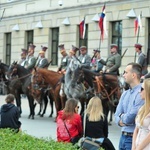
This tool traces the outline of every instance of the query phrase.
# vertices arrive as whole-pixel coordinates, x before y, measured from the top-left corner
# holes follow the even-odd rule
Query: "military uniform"
[[[110,73],[117,75],[119,71],[119,67],[121,66],[121,58],[120,54],[116,53],[111,54],[109,57],[108,57],[106,61],[105,62],[102,58],[100,61],[103,65],[107,65],[106,66],[105,70],[109,70],[109,74]]]
[[[34,49],[36,46],[32,44],[30,45],[29,46],[28,54],[29,54],[31,55],[28,55],[26,58],[25,68],[29,69],[31,72],[34,67],[36,63],[37,59],[38,58],[34,57],[34,53]],[[30,54],[31,53],[29,52],[33,52],[32,54]]]
[[[48,60],[45,58],[42,58],[38,59],[37,67],[40,68],[46,68],[48,64]]]
[[[28,56],[26,60],[26,68],[30,70],[32,70],[34,67],[36,63],[36,59],[37,61],[36,56],[35,58],[32,54],[32,56]]]
[[[138,56],[138,58],[137,63],[141,65],[142,67],[142,75],[144,75],[148,73],[147,66],[147,60],[146,55],[141,52],[140,52]]]
[[[67,66],[69,62],[68,63],[69,59],[68,55],[64,56],[61,58],[61,63],[59,69],[60,72],[62,69],[66,70],[67,68]]]
[[[27,50],[23,48],[22,50],[21,57],[21,58],[18,63],[19,64],[22,66],[25,66],[26,62],[26,60]]]
[[[82,66],[80,67],[91,68],[90,63],[91,65],[91,57],[86,53],[84,54],[79,54],[81,55],[77,58],[79,59],[81,64],[79,65]],[[81,50],[86,50],[87,53],[87,50],[85,46],[81,46],[80,49]]]
[[[135,49],[138,54],[138,58],[136,62],[141,65],[142,69],[142,75],[144,75],[148,73],[147,66],[147,58],[145,54],[143,53],[142,52],[141,47],[142,49],[142,45],[138,43],[133,46],[137,49]]]

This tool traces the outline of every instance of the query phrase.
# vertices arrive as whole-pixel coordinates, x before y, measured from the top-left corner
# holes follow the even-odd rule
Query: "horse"
[[[36,95],[36,99],[40,99],[41,94],[41,90],[40,89],[42,89],[43,87],[51,93],[49,94],[52,94],[55,104],[56,110],[56,116],[58,112],[58,111],[62,109],[65,104],[65,100],[64,99],[62,100],[59,94],[59,93],[61,86],[61,79],[63,76],[63,75],[59,73],[54,71],[41,68],[36,69],[36,67],[32,73],[32,89],[36,89],[34,88],[37,87],[35,88],[40,90],[36,91],[35,90],[31,91],[34,92],[31,94]]]
[[[53,106],[54,97],[53,97],[52,93],[49,92],[49,87],[48,89],[45,85],[41,85],[40,88],[34,81],[36,80],[33,80],[33,76],[32,75],[31,86],[31,91],[32,95],[36,101],[40,104],[40,109],[38,113],[38,116],[39,114],[42,118],[43,117],[46,111],[46,108],[49,100],[51,108],[51,112],[49,116],[50,117],[52,117],[54,111]],[[42,114],[41,113],[43,105],[43,101],[44,103],[44,108]]]
[[[21,81],[22,87],[21,85],[21,90],[22,90],[25,95],[26,93],[26,95],[28,99],[30,111],[30,113],[28,117],[29,119],[31,119],[29,118],[34,119],[35,112],[34,111],[36,104],[34,104],[34,99],[32,95],[31,94],[30,90],[31,78],[31,74],[29,70],[18,64],[16,63],[18,62],[13,62],[10,66],[7,72],[7,74],[12,76],[13,75],[17,75],[19,80]]]
[[[77,68],[75,71],[78,76],[74,76],[75,78],[74,80],[78,83],[85,81],[90,87],[91,91],[92,90],[94,89],[93,93],[101,98],[104,110],[104,113],[107,117],[110,109],[112,113],[114,110],[114,106],[115,108],[118,103],[119,99],[121,95],[121,88],[119,83],[118,80],[117,76],[108,74],[102,74],[96,73],[88,69],[84,68]],[[111,112],[110,121],[112,121],[112,114]]]
[[[24,93],[22,92],[21,87],[21,83],[19,79],[13,77],[12,81],[11,79],[10,81],[7,76],[7,72],[9,68],[9,66],[5,64],[0,61],[0,74],[1,78],[3,81],[6,87],[7,93],[10,93],[14,95],[16,100],[16,104],[20,113],[20,117],[22,112],[21,103],[21,97],[20,95]]]

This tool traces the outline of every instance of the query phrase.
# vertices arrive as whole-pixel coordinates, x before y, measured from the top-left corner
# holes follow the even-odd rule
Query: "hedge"
[[[40,138],[40,139],[27,134],[24,132],[15,133],[15,132],[10,129],[0,129],[0,150],[79,150],[79,148],[77,148],[77,145],[74,145],[74,146],[70,143],[57,142],[50,138]],[[101,150],[103,150],[102,148]]]

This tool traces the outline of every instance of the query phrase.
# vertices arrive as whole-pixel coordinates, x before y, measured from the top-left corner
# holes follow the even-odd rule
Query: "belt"
[[[122,134],[122,135],[129,136],[133,136],[133,133],[129,132],[127,132],[123,131]]]

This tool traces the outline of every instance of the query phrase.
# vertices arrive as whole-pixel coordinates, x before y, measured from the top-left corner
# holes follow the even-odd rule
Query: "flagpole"
[[[99,46],[99,51],[101,47],[101,44],[102,34],[100,34]]]
[[[138,44],[140,31],[140,26],[138,26],[138,31],[136,44],[137,42]],[[135,51],[134,62],[135,64],[136,61],[136,53]],[[142,13],[141,11],[140,15],[140,17]]]

